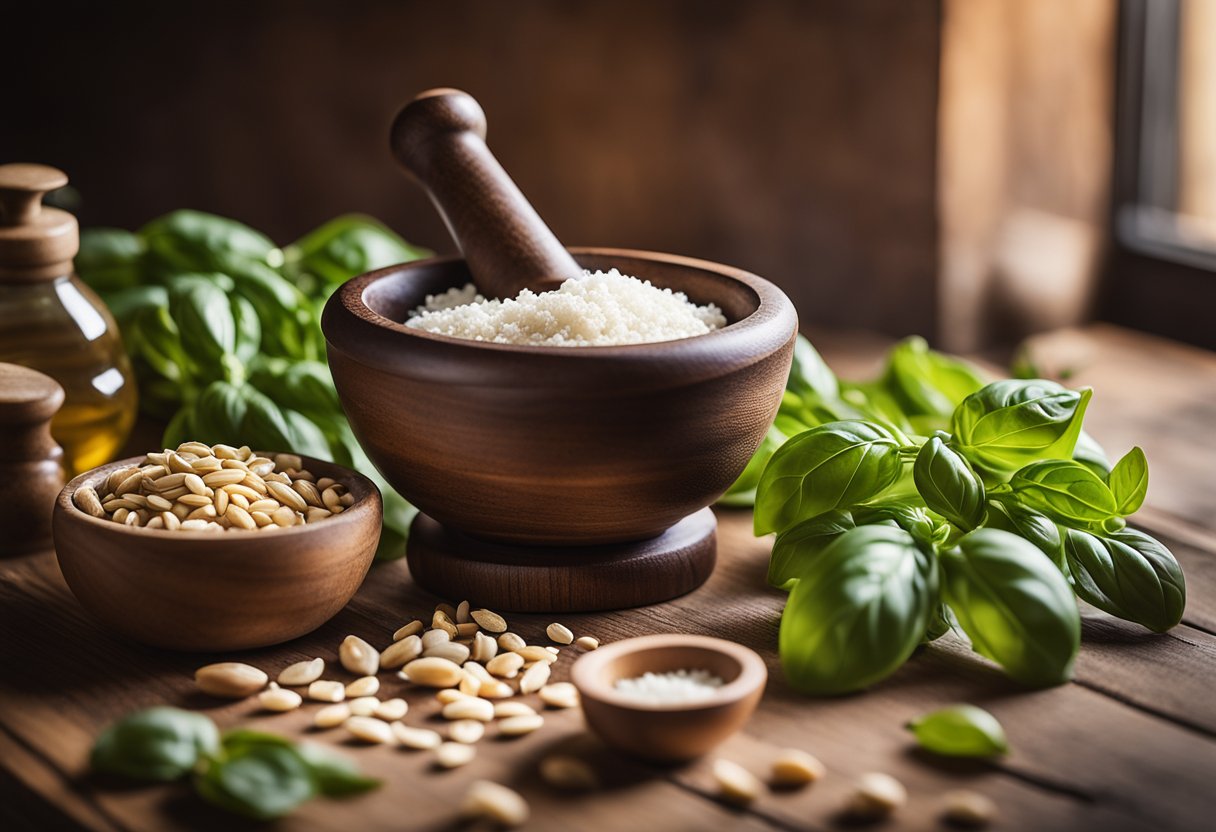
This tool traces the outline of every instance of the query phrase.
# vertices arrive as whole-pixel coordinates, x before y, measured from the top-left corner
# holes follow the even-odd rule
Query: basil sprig
[[[1055,685],[1070,679],[1081,635],[1076,596],[1109,613],[1159,632],[1178,624],[1185,606],[1185,581],[1174,557],[1159,541],[1126,527],[1126,518],[1140,507],[1147,491],[1148,469],[1143,452],[1136,447],[1113,466],[1081,425],[1092,394],[1036,378],[988,382],[964,362],[930,351],[921,339],[909,339],[893,349],[883,373],[875,382],[839,382],[810,345],[800,338],[790,381],[768,438],[725,500],[739,505],[754,492],[756,533],[775,533],[768,583],[790,592],[778,639],[783,666],[793,687],[815,694],[844,693],[874,684],[896,670],[918,645],[954,629],[966,635],[975,651],[997,663],[1011,678],[1032,686]]]
[[[298,744],[278,735],[241,729],[230,731],[221,736],[213,722],[204,715],[168,707],[156,707],[130,714],[107,728],[97,739],[90,759],[93,771],[135,780],[176,781],[190,774],[197,795],[223,809],[259,821],[284,816],[314,796],[345,797],[377,788],[381,781],[363,776],[353,762],[335,751],[310,743]]]
[[[354,467],[374,480],[382,492],[385,509],[379,557],[399,557],[415,510],[378,474],[354,439],[325,364],[319,314],[326,299],[344,280],[368,270],[429,256],[429,252],[412,246],[375,220],[355,215],[337,218],[281,250],[267,237],[237,221],[196,211],[176,211],[152,221],[135,233],[114,229],[87,229],[82,233],[76,271],[103,297],[119,324],[138,377],[142,411],[169,424],[162,441],[169,447],[186,440],[249,445],[264,451],[292,451]]]
[[[945,756],[986,758],[1000,755],[1008,752],[1008,744],[1003,727],[991,713],[974,705],[963,704],[940,709],[912,720],[907,726],[922,747],[932,752]]]

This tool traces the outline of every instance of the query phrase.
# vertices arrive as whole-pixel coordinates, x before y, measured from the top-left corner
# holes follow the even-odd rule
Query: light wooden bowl
[[[355,502],[341,514],[310,525],[287,528],[271,533],[248,531],[206,532],[136,528],[93,517],[76,508],[72,498],[78,488],[98,485],[114,470],[142,462],[142,456],[104,465],[73,479],[61,492],[53,510],[53,532],[58,561],[67,583],[82,605],[106,626],[134,640],[157,647],[210,652],[255,648],[283,642],[315,630],[342,609],[359,588],[374,558],[380,534],[382,506],[379,490],[368,478],[341,466],[305,457],[305,467],[319,477],[330,477],[346,485]]]
[[[632,755],[660,762],[681,762],[703,755],[741,728],[751,716],[763,693],[767,678],[766,666],[760,656],[750,649],[729,641],[704,636],[676,634],[638,637],[606,645],[579,658],[572,668],[572,681],[579,690],[587,725],[609,746]],[[703,700],[685,704],[647,704],[628,697],[614,689],[617,680],[636,677],[648,672],[662,673],[682,669],[708,671],[724,680],[725,684]]]

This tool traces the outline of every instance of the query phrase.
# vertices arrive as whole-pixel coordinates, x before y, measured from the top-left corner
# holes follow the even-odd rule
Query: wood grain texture
[[[488,542],[449,529],[420,513],[411,525],[406,554],[412,579],[440,597],[462,597],[477,605],[501,611],[538,612],[563,612],[629,608],[666,601],[696,589],[710,576],[716,559],[716,519],[708,507],[681,520],[660,535],[639,542],[589,546],[521,546]]]
[[[556,289],[564,280],[578,275],[581,270],[486,146],[487,119],[479,103],[466,93],[452,89],[433,89],[422,93],[401,110],[392,126],[390,145],[400,164],[424,187],[445,222],[481,292],[491,298],[514,298],[524,287],[538,292]]]
[[[64,480],[63,451],[50,434],[50,421],[63,404],[65,395],[62,387],[46,374],[21,366],[0,362],[0,530],[0,557],[48,547],[51,539],[51,508]]]
[[[381,530],[382,502],[377,486],[362,475],[338,465],[303,456],[305,468],[318,477],[330,477],[346,485],[355,502],[341,513],[317,522],[270,532],[242,531],[210,532],[138,528],[87,515],[73,504],[73,494],[85,486],[97,487],[111,472],[143,462],[142,456],[107,464],[72,480],[60,493],[53,509],[54,539],[60,567],[78,600],[103,624],[141,643],[181,650],[205,651],[245,649],[280,643],[313,631],[343,608],[361,584],[375,555]]]

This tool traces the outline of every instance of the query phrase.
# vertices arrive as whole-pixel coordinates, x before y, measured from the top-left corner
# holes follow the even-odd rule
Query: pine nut
[[[399,641],[409,636],[421,634],[424,628],[423,622],[419,620],[414,620],[395,631],[393,638],[394,641]]]
[[[341,665],[348,671],[359,676],[373,676],[379,671],[379,654],[368,642],[354,635],[348,635],[341,644],[339,650],[339,657]]]
[[[466,673],[477,681],[483,683],[493,683],[495,680],[486,667],[474,661],[467,661],[462,666]]]
[[[352,716],[349,706],[343,702],[326,706],[317,711],[314,716],[314,725],[319,728],[332,728],[342,724]]]
[[[346,685],[345,691],[346,697],[363,697],[372,696],[378,692],[380,687],[379,679],[375,676],[364,676]]]
[[[483,682],[475,675],[466,671],[464,677],[461,681],[458,688],[459,692],[471,696],[478,696]]]
[[[282,506],[272,512],[270,516],[273,522],[280,527],[290,527],[297,524],[299,518],[295,511],[289,507]]]
[[[457,633],[457,637],[471,639],[480,633],[479,626],[476,622],[470,621],[463,623],[458,623],[455,625]]]
[[[573,642],[574,638],[573,634],[568,628],[561,624],[556,622],[549,625],[546,629],[546,633],[551,640],[560,644],[569,644]]]
[[[325,661],[319,657],[306,661],[296,662],[280,672],[277,680],[280,685],[295,686],[301,686],[308,685],[320,678],[325,669]]]
[[[473,622],[470,613],[471,612],[469,602],[466,599],[457,605],[456,610],[455,620],[458,625]]]
[[[253,529],[257,528],[257,524],[245,509],[231,502],[225,515],[231,522],[235,526],[244,529]]]
[[[381,702],[375,710],[374,715],[379,719],[387,721],[399,720],[405,716],[408,710],[408,704],[406,700],[401,698],[392,698]]]
[[[302,512],[307,510],[308,504],[298,492],[291,487],[278,482],[271,481],[264,484],[269,493],[283,505]]]
[[[448,732],[449,737],[452,741],[467,744],[474,744],[482,738],[485,730],[484,723],[476,720],[463,719],[454,721],[449,725]]]
[[[393,643],[380,654],[380,666],[385,669],[395,669],[420,656],[423,649],[421,640],[418,635],[409,635]]]
[[[499,702],[494,705],[494,714],[495,718],[502,719],[518,716],[535,715],[536,711],[523,702],[509,701],[507,702]]]
[[[240,470],[222,469],[222,470],[210,472],[202,476],[202,480],[205,486],[216,488],[240,483],[245,479],[246,473]]]
[[[303,467],[303,463],[300,457],[294,454],[280,453],[274,456],[275,467],[277,471],[283,471],[287,469],[294,469],[298,470]]]
[[[275,499],[261,499],[251,503],[249,509],[250,513],[257,511],[270,514],[282,507]]]
[[[519,686],[521,694],[528,694],[540,690],[546,683],[550,675],[550,669],[548,664],[542,662],[535,665],[528,669],[523,675],[520,680]]]
[[[432,620],[432,626],[435,630],[444,632],[448,635],[449,639],[454,639],[457,635],[457,630],[455,624],[447,614],[441,610],[437,610],[434,614]],[[335,508],[330,507],[332,511]]]
[[[543,726],[544,720],[542,716],[534,713],[507,717],[501,720],[498,724],[499,734],[507,737],[521,736],[532,732]]]
[[[515,633],[507,632],[499,636],[497,640],[498,647],[502,650],[509,651],[516,651],[527,646],[525,641]]]
[[[185,486],[192,494],[199,496],[204,496],[209,488],[200,476],[194,473],[182,474],[181,484]]]
[[[971,828],[980,828],[989,825],[996,816],[997,808],[994,802],[983,794],[969,790],[955,790],[945,794],[942,799],[943,810],[942,819],[953,825]]]
[[[580,648],[588,651],[597,649],[599,645],[598,639],[590,636],[584,636],[579,638],[575,641],[575,645]]]
[[[450,720],[458,720],[469,719],[487,722],[493,720],[494,716],[493,704],[487,700],[475,697],[465,697],[445,705],[442,710],[443,718]]]
[[[846,807],[847,814],[858,818],[875,819],[889,816],[906,803],[907,795],[905,787],[896,779],[883,773],[867,773],[860,777]]]
[[[495,680],[495,681],[488,683],[483,682],[478,692],[478,696],[487,699],[496,699],[509,698],[513,696],[515,692],[510,685],[505,682]]]
[[[423,650],[427,650],[440,645],[451,642],[451,636],[446,630],[440,629],[431,629],[421,635],[421,642]]]
[[[718,759],[713,762],[712,772],[718,787],[720,798],[735,805],[744,806],[754,801],[760,795],[761,785],[758,779],[748,771],[734,762],[724,759]]]
[[[471,762],[475,755],[475,746],[448,741],[441,744],[436,748],[436,764],[443,768],[450,769],[459,767]]]
[[[513,652],[518,655],[522,656],[526,662],[537,662],[552,663],[556,661],[558,657],[543,647],[532,645],[527,645]]]
[[[460,811],[464,817],[472,819],[486,819],[500,826],[510,828],[520,826],[528,820],[530,812],[529,806],[521,795],[506,787],[490,781],[481,780],[473,783],[466,794]]]
[[[310,700],[335,703],[342,702],[345,698],[345,687],[341,682],[332,680],[317,680],[309,684],[307,694]]]
[[[465,673],[461,667],[446,659],[436,657],[416,659],[406,664],[401,672],[407,680],[418,685],[437,688],[443,688],[454,687],[459,684]]]
[[[267,674],[260,670],[247,664],[234,662],[223,662],[200,667],[195,673],[195,681],[200,690],[209,695],[225,698],[245,698],[257,692],[266,686],[268,679]]]
[[[475,694],[469,694],[458,690],[454,688],[446,688],[438,691],[435,698],[442,704],[447,704],[462,699],[475,697]]]
[[[349,708],[352,715],[363,717],[372,717],[381,703],[377,697],[373,696],[362,696],[348,701]]]
[[[485,630],[492,633],[503,633],[507,631],[507,623],[503,617],[487,609],[481,609],[471,612],[471,618]]]
[[[86,486],[79,489],[73,494],[73,502],[80,510],[91,516],[100,518],[105,516],[105,512],[94,488]]]
[[[546,685],[538,690],[539,697],[544,704],[552,708],[565,709],[577,707],[580,703],[579,693],[573,684],[566,682],[560,682]]]
[[[399,744],[406,748],[418,750],[428,750],[438,748],[443,742],[442,738],[437,732],[427,729],[408,726],[398,721],[391,724],[391,729]]]
[[[827,773],[824,764],[812,755],[799,749],[786,749],[779,753],[772,763],[770,782],[777,787],[791,788],[803,786],[821,779]]]
[[[349,717],[345,722],[345,726],[349,733],[356,738],[365,742],[377,744],[387,744],[393,742],[394,734],[388,723],[371,717],[358,715]]]
[[[295,691],[282,688],[277,688],[263,691],[258,695],[259,703],[263,709],[275,712],[284,712],[296,709],[302,704],[302,697]]]
[[[471,657],[474,661],[481,662],[487,662],[491,660],[497,655],[498,645],[496,641],[491,637],[481,632],[478,632],[474,635],[471,650]]]
[[[509,652],[498,655],[487,663],[485,667],[490,674],[503,678],[514,678],[520,671],[524,663],[524,659],[519,653]]]
[[[461,664],[468,660],[470,653],[469,648],[465,645],[449,642],[424,651],[422,657],[434,657],[443,658],[457,664]]]
[[[539,766],[539,773],[545,782],[556,788],[568,791],[587,791],[599,787],[599,779],[592,767],[584,761],[575,757],[563,755],[553,755],[543,759]]]

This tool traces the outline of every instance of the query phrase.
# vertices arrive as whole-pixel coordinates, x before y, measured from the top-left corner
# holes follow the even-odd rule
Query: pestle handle
[[[466,261],[480,291],[489,297],[512,298],[524,287],[538,292],[554,289],[565,279],[581,274],[581,270],[487,148],[485,114],[475,99],[460,90],[441,88],[423,92],[401,110],[392,125],[390,147],[401,165],[422,184],[437,208]]]

